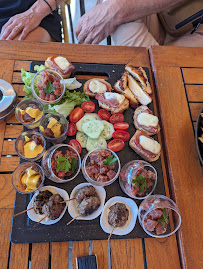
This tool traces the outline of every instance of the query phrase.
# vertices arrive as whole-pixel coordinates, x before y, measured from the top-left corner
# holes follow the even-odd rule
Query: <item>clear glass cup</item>
[[[57,72],[53,70],[49,69],[45,69],[36,73],[33,78],[31,84],[31,90],[34,97],[39,101],[46,104],[54,104],[60,101],[62,98],[64,94],[66,89],[64,80],[62,76]],[[43,99],[39,97],[39,92],[38,88],[36,84],[40,79],[40,74],[43,72],[47,72],[60,80],[60,82],[62,89],[63,90],[61,95],[55,100],[49,101],[43,100]]]
[[[34,99],[24,99],[26,100],[22,100],[16,107],[15,111],[15,115],[18,121],[22,124],[29,129],[34,129],[38,127],[42,118],[43,118],[44,114],[44,108],[42,104],[38,101]],[[37,121],[31,122],[24,122],[22,118],[21,110],[25,110],[26,108],[30,106],[31,105],[36,105],[42,113],[42,116]]]
[[[44,156],[43,157],[41,163],[44,173],[49,179],[57,183],[65,183],[72,180],[79,174],[81,166],[81,159],[79,154],[76,149],[75,149],[69,145],[63,144],[57,144],[59,145],[55,145],[48,149]],[[61,151],[62,151],[63,154],[65,154],[66,150],[70,150],[77,154],[78,158],[76,168],[73,174],[69,175],[71,176],[66,176],[65,179],[62,179],[56,176],[52,169],[51,162],[51,160],[53,155],[56,150]]]
[[[118,178],[120,171],[120,162],[119,158],[116,153],[110,150],[111,149],[103,148],[97,148],[87,153],[83,159],[82,164],[82,169],[83,175],[86,180],[93,185],[100,186],[107,186],[111,184]],[[87,165],[90,161],[90,154],[94,153],[95,152],[99,152],[101,150],[105,150],[111,153],[117,159],[115,168],[113,169],[116,173],[115,177],[112,179],[108,181],[104,182],[99,182],[89,177],[88,173],[87,175],[86,167]]]
[[[46,139],[54,144],[58,144],[63,142],[67,137],[67,133],[66,135],[68,128],[68,122],[65,117],[58,113],[48,113],[50,114],[46,114],[42,119],[40,123],[39,129],[41,133]],[[45,134],[47,133],[44,133],[43,129],[45,130],[49,124],[50,118],[54,118],[55,119],[61,124],[62,128],[62,133],[59,137],[53,138],[50,137]]]
[[[157,184],[157,172],[155,168],[149,163],[145,161],[139,160],[134,160],[125,164],[121,170],[119,178],[119,183],[121,187],[122,190],[130,197],[136,199],[140,199],[138,200],[144,199],[152,194]],[[149,177],[151,173],[152,180],[146,179],[145,181],[147,185],[147,189],[139,194],[139,189],[135,182],[133,183],[135,180],[137,175],[141,173],[144,175],[143,170],[149,171],[149,173],[148,171]],[[140,186],[140,188],[143,182],[141,182]]]
[[[13,186],[16,191],[22,194],[28,194],[32,193],[38,189],[43,186],[45,178],[43,170],[41,167],[41,166],[34,162],[25,162],[16,167],[16,168],[13,173],[11,177],[11,181]],[[20,181],[21,178],[25,172],[26,169],[32,167],[33,169],[41,174],[41,182],[34,190],[30,191],[25,191]]]
[[[181,218],[179,210],[177,206],[172,200],[165,196],[161,195],[152,195],[148,197],[140,204],[138,215],[139,221],[141,226],[147,234],[153,237],[158,238],[162,238],[167,237],[175,233],[179,228],[181,224]],[[157,225],[153,231],[149,231],[147,228],[149,228],[152,223],[152,227],[157,224],[152,222],[147,224],[148,219],[153,220],[157,222],[160,226],[160,222],[162,222],[165,226],[167,222],[167,224],[166,230],[163,234],[158,234],[156,233],[157,229]],[[161,220],[159,213],[164,211],[165,209],[165,213],[168,217],[167,216],[167,221],[166,223],[163,218],[163,216]],[[149,229],[151,230],[154,228]]]
[[[40,159],[44,154],[46,150],[46,141],[42,135],[38,132],[32,131],[27,131],[22,133],[17,137],[17,138],[15,142],[15,150],[19,157],[20,157],[26,160],[31,161],[36,161]],[[31,158],[25,157],[24,148],[24,144],[26,141],[26,137],[30,139],[31,137],[32,139],[34,135],[37,139],[40,139],[41,144],[43,148],[41,152],[34,157],[29,157]]]

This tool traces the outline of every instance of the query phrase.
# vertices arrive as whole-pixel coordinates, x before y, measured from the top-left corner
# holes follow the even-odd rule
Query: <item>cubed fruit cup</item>
[[[121,188],[129,197],[140,200],[146,198],[152,194],[156,187],[157,183],[157,172],[155,168],[149,163],[145,161],[139,160],[134,160],[127,163],[122,167],[119,178],[119,183]],[[154,173],[150,175],[154,175],[153,179],[150,180],[145,177],[144,181],[140,182],[140,187],[143,183],[149,185],[150,185],[146,190],[139,195],[138,188],[135,181],[134,183],[132,182],[136,180],[136,175],[140,174],[138,173],[144,174],[142,170],[150,171],[147,173]]]
[[[22,100],[16,107],[15,111],[15,115],[18,121],[22,124],[29,129],[35,129],[39,127],[40,122],[44,115],[44,108],[42,104],[38,101],[34,99],[24,99],[26,100]],[[36,121],[32,122],[24,122],[22,118],[21,110],[25,110],[26,108],[30,106],[31,105],[36,105],[42,113],[42,114],[41,118]]]
[[[63,144],[57,144],[48,149],[44,156],[43,157],[41,163],[45,176],[49,178],[52,181],[58,183],[65,183],[74,179],[79,174],[81,166],[81,159],[79,154],[76,149],[75,149],[69,145]],[[52,157],[56,150],[57,151],[62,151],[63,154],[65,154],[66,150],[70,150],[77,154],[78,159],[77,162],[76,168],[73,174],[70,175],[65,177],[65,179],[60,178],[53,172],[52,165]]]
[[[11,181],[13,186],[16,191],[22,194],[29,194],[34,192],[39,189],[39,188],[43,186],[45,178],[43,170],[41,167],[41,166],[34,162],[25,162],[16,167],[16,168],[13,173],[11,177]],[[41,174],[41,182],[34,190],[30,191],[26,191],[24,190],[22,185],[20,181],[21,178],[27,168],[29,168],[32,167],[33,169]]]
[[[138,212],[138,214],[139,222],[144,231],[149,235],[156,238],[162,238],[167,237],[175,233],[179,228],[181,224],[181,216],[178,208],[176,204],[172,200],[165,196],[161,195],[151,195],[141,202]],[[169,212],[168,214],[167,227],[166,231],[164,233],[157,235],[155,229],[152,231],[147,230],[146,227],[146,221],[153,216],[157,220],[160,216],[158,217],[156,209],[164,210],[164,209]],[[159,219],[164,225],[164,221],[162,222],[162,219]]]
[[[64,94],[66,89],[64,80],[62,76],[57,72],[53,70],[49,69],[45,69],[36,73],[33,78],[31,84],[31,90],[34,97],[35,98],[39,101],[46,104],[54,104],[60,101],[62,98]],[[43,72],[47,72],[49,76],[50,75],[58,79],[60,82],[62,90],[62,92],[59,97],[58,97],[54,100],[45,100],[41,98],[40,97],[40,91],[37,84],[40,79],[40,77]],[[48,91],[47,94],[49,94]],[[54,94],[54,91],[53,92]]]
[[[26,160],[31,161],[36,161],[40,159],[44,154],[46,150],[46,141],[42,135],[38,132],[32,131],[27,131],[22,133],[17,137],[17,138],[15,142],[15,150],[19,157],[20,157]],[[43,149],[40,153],[35,156],[37,157],[29,157],[31,158],[25,157],[24,148],[24,143],[26,143],[26,137],[30,139],[31,137],[32,139],[34,135],[37,139],[39,139],[43,148]]]
[[[42,119],[40,123],[39,129],[41,134],[49,141],[53,143],[53,144],[57,144],[61,143],[67,138],[68,122],[64,116],[58,113],[48,113],[50,114],[46,114]],[[52,138],[46,135],[46,133],[44,131],[47,127],[51,118],[53,118],[55,119],[61,124],[62,128],[62,132],[61,136],[54,138]]]
[[[107,186],[111,184],[118,178],[120,171],[120,167],[121,167],[119,158],[116,153],[110,150],[111,149],[103,148],[99,148],[95,149],[86,154],[84,158],[83,157],[82,166],[82,172],[84,177],[87,181],[93,185],[98,186]],[[90,161],[90,156],[92,153],[96,153],[102,150],[107,150],[109,152],[117,159],[115,169],[113,169],[116,173],[116,175],[111,180],[104,182],[99,182],[93,179],[89,176],[87,172],[86,167]]]

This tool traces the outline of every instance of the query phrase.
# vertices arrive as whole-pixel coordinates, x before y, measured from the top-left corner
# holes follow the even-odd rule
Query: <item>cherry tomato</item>
[[[79,142],[75,139],[71,139],[68,144],[69,145],[76,149],[80,155],[82,152],[82,148]]]
[[[130,134],[127,132],[122,130],[119,130],[115,131],[112,135],[114,139],[120,139],[124,141],[125,142],[129,140],[130,138]]]
[[[77,122],[84,116],[84,111],[79,107],[76,108],[70,113],[69,118],[70,122],[76,123]]]
[[[103,120],[109,121],[110,117],[111,117],[111,113],[108,111],[104,109],[100,109],[98,112],[98,116]]]
[[[95,104],[91,101],[86,101],[82,103],[81,108],[85,111],[83,112],[89,113],[94,112],[95,108]]]
[[[119,123],[124,121],[124,115],[120,113],[117,113],[115,114],[110,117],[110,121],[112,124]]]
[[[125,145],[124,141],[119,139],[115,139],[111,140],[108,144],[108,148],[113,151],[115,152],[119,151],[123,149]]]
[[[76,134],[77,130],[76,124],[74,123],[69,123],[68,128],[67,135],[70,136],[74,136]]]
[[[119,123],[115,123],[114,125],[114,129],[119,130],[127,130],[129,128],[129,124],[126,122],[121,122]]]

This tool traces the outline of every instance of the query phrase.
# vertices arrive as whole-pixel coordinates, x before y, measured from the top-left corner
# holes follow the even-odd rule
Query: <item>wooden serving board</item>
[[[66,226],[66,222],[70,222],[71,218],[67,211],[63,217],[58,223],[49,226],[40,224],[39,226],[32,230],[31,229],[35,222],[31,221],[27,216],[27,214],[23,214],[13,219],[12,225],[11,240],[12,243],[33,243],[46,242],[69,241],[96,240],[108,239],[108,234],[104,233],[99,223],[100,217],[90,221],[79,221],[75,220],[71,225]],[[105,79],[113,86],[115,83],[121,76],[124,71],[124,65],[97,64],[79,63],[73,63],[76,67],[71,76],[76,76],[78,80],[84,85],[85,81],[84,77],[101,77]],[[86,181],[81,173],[72,181],[62,184],[55,183],[46,178],[45,185],[52,185],[66,190],[69,195],[75,186]],[[127,162],[133,160],[143,159],[132,150],[126,141],[124,149],[117,153],[120,159],[122,168]],[[153,194],[165,194],[164,182],[161,161],[160,159],[151,164],[156,168],[158,175],[158,179],[157,186]],[[14,209],[14,214],[15,214],[26,209],[29,202],[32,196],[30,195],[23,195],[19,193],[16,193]],[[149,237],[143,230],[139,224],[138,217],[137,220],[136,225],[132,232],[124,236],[112,236],[113,239],[146,238]],[[114,183],[106,187],[105,188],[107,196],[106,197],[106,201],[110,198],[116,196],[120,196],[129,197],[121,190],[118,178]],[[133,117],[134,109],[130,108],[124,112],[125,121],[129,123],[130,126],[128,131],[132,137],[136,130],[133,124]],[[34,65],[44,64],[44,62],[33,61],[31,62],[30,71],[34,73]],[[90,98],[96,105],[96,114],[100,108],[99,108],[97,100]],[[82,160],[87,152],[84,148],[81,156]],[[67,143],[75,137],[68,137],[64,143]],[[143,67],[147,74],[149,79],[149,72],[148,68]],[[149,107],[153,112],[155,107],[150,103]],[[47,141],[47,149],[53,145]],[[135,200],[138,206],[142,202],[139,200]],[[158,140],[157,134],[153,137]],[[80,89],[82,92],[82,87]]]

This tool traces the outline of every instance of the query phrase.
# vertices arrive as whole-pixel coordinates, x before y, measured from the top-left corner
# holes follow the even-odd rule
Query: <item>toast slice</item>
[[[153,115],[152,111],[146,106],[142,105],[140,106],[135,110],[133,118],[134,122],[135,128],[144,132],[148,135],[151,136],[156,134],[160,131],[160,127],[158,123],[157,126],[150,126],[150,122],[148,126],[144,125],[141,125],[138,121],[138,115],[142,113],[147,113]]]
[[[129,88],[131,91],[142,105],[147,105],[152,102],[152,99],[148,93],[144,91],[143,90],[140,86],[139,84],[134,78],[131,74],[128,74],[128,84]]]
[[[130,147],[139,155],[144,159],[147,161],[152,162],[153,162],[159,159],[161,152],[161,147],[159,143],[155,140],[149,136],[147,136],[144,132],[137,130],[129,142]],[[150,154],[150,152],[149,150],[145,150],[142,146],[141,147],[138,141],[140,136],[144,136],[152,140],[152,143],[158,143],[158,144],[160,148],[159,152],[156,154]]]
[[[109,84],[111,83],[109,83],[103,79],[98,78],[95,78],[91,79],[85,82],[83,89],[84,93],[89,96],[93,98],[95,97],[97,93],[94,93],[89,90],[89,85],[92,80],[96,80],[106,85],[106,91],[110,92],[112,89],[111,85]]]
[[[125,70],[129,72],[129,75],[130,73],[132,77],[133,76],[138,83],[142,89],[144,91],[150,95],[152,94],[152,90],[148,80],[148,78],[145,71],[142,67],[136,68],[134,66],[130,65],[126,65]]]
[[[129,108],[129,102],[127,98],[126,97],[122,104],[118,107],[117,108],[113,108],[104,103],[100,101],[98,101],[100,107],[105,109],[109,111],[113,114],[118,113],[122,113]]]

